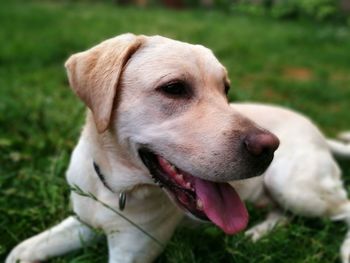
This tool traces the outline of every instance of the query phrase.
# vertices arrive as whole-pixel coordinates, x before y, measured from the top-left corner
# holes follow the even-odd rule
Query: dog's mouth
[[[139,155],[151,174],[156,183],[165,189],[166,191],[181,208],[200,219],[210,221],[222,229],[226,234],[234,234],[244,229],[248,222],[248,214],[244,204],[240,199],[233,187],[227,183],[221,183],[205,180],[194,176],[181,170],[162,157],[145,149],[140,149]]]

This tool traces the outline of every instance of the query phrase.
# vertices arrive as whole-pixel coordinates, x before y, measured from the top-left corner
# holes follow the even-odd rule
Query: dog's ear
[[[121,75],[124,66],[133,54],[142,44],[145,38],[142,36],[136,36],[132,34],[125,34],[105,41],[97,45],[86,51],[78,53],[73,55],[66,61],[65,66],[67,70],[70,85],[73,90],[90,109],[92,112],[98,132],[103,132],[108,128],[111,118],[116,91]]]
[[[228,91],[231,85],[231,82],[229,78],[227,69],[224,67],[225,76],[224,77],[224,81],[225,89],[227,89],[227,91]]]

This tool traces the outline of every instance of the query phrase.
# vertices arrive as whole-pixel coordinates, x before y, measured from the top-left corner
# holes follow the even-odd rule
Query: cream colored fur
[[[275,153],[274,160],[263,176],[231,183],[243,199],[254,203],[257,207],[270,205],[272,208],[265,221],[249,229],[246,233],[255,242],[273,229],[276,225],[285,224],[288,220],[286,212],[291,212],[295,214],[310,217],[327,217],[333,220],[343,220],[350,228],[350,204],[341,177],[341,171],[332,154],[345,158],[350,159],[350,145],[338,140],[327,140],[313,123],[307,118],[296,112],[275,106],[254,104],[233,104],[234,108],[263,127],[267,128],[280,138],[280,147]],[[346,237],[341,248],[342,263],[350,263],[350,231]],[[343,133],[340,137],[344,138],[347,133]]]
[[[85,125],[78,143],[73,152],[67,172],[67,181],[72,186],[79,186],[83,191],[91,193],[114,209],[118,209],[118,196],[121,191],[127,192],[127,205],[124,214],[163,243],[167,242],[183,216],[183,212],[179,210],[153,181],[140,159],[137,151],[141,145],[146,145],[165,156],[171,158],[171,162],[185,170],[209,180],[227,181],[245,178],[251,168],[239,157],[238,138],[252,130],[261,130],[261,126],[274,132],[280,137],[281,145],[271,166],[263,176],[243,181],[231,182],[242,198],[261,206],[272,203],[276,208],[269,214],[267,221],[246,232],[256,240],[279,223],[286,221],[282,211],[286,209],[298,214],[309,216],[327,216],[334,219],[350,221],[350,208],[340,177],[340,171],[333,159],[328,144],[322,135],[312,123],[300,115],[278,107],[257,105],[229,105],[223,91],[228,81],[225,68],[219,63],[210,50],[198,45],[192,45],[157,36],[149,37],[126,34],[106,41],[86,51],[74,55],[66,62],[71,88],[89,108]],[[74,212],[81,218],[70,217],[52,228],[24,241],[14,248],[5,263],[42,261],[68,252],[89,243],[95,236],[92,228],[102,229],[108,238],[109,263],[134,262],[151,262],[162,252],[162,247],[113,212],[91,199],[72,192],[71,197]],[[183,101],[173,103],[157,93],[154,87],[173,79],[185,79],[197,87],[196,102],[190,105]],[[342,248],[343,263],[349,263],[350,242],[347,238]],[[100,165],[110,190],[100,180],[93,167],[94,161]]]
[[[119,192],[127,192],[127,204],[123,214],[165,245],[184,214],[174,205],[163,191],[154,183],[148,170],[140,159],[138,149],[145,146],[163,156],[182,169],[210,180],[225,181],[243,178],[251,173],[252,168],[238,153],[241,147],[240,138],[250,131],[263,131],[254,123],[230,107],[224,92],[228,82],[226,70],[218,61],[210,50],[202,46],[189,44],[157,36],[150,37],[125,34],[105,41],[88,50],[71,56],[66,63],[71,88],[89,108],[85,124],[78,143],[73,152],[67,172],[67,181],[73,187],[77,186],[85,192],[89,192],[114,209],[118,209]],[[70,217],[58,225],[19,244],[8,256],[6,263],[41,261],[67,252],[89,242],[94,236],[91,228],[102,229],[107,236],[109,249],[109,262],[151,262],[164,249],[146,235],[119,216],[92,199],[72,192],[71,197],[74,212],[78,215],[81,221],[74,217]],[[192,100],[181,99],[175,100],[164,95],[159,89],[161,85],[176,80],[185,81],[195,88]],[[108,189],[101,181],[93,167],[93,162],[97,163],[104,175]],[[208,127],[208,121],[212,123],[213,127]]]

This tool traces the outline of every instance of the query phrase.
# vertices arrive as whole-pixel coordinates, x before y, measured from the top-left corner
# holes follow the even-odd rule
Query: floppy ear
[[[225,76],[224,78],[225,90],[226,88],[229,89],[231,84],[231,80],[229,79],[228,72],[225,66],[224,68]]]
[[[70,85],[73,90],[90,109],[92,112],[97,129],[100,134],[108,128],[110,121],[116,92],[123,67],[132,55],[141,45],[144,41],[144,37],[131,34],[125,34],[105,41],[97,45],[86,51],[78,53],[73,55],[66,61],[65,66],[67,70]]]

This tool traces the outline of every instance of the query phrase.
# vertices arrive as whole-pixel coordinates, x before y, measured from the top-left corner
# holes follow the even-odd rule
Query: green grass
[[[350,30],[344,27],[300,21],[296,22],[279,22],[265,18],[223,14],[215,11],[190,11],[176,12],[159,9],[148,10],[131,8],[119,8],[113,5],[60,3],[48,2],[39,4],[34,2],[2,1],[0,5],[0,184],[0,262],[16,243],[57,223],[71,213],[69,205],[69,191],[64,178],[64,174],[71,151],[79,135],[80,127],[84,119],[84,107],[72,93],[68,87],[63,65],[66,58],[72,53],[83,50],[102,40],[124,32],[159,34],[185,41],[202,44],[210,47],[229,70],[233,88],[230,93],[232,100],[255,100],[288,106],[303,112],[313,118],[328,135],[350,128]],[[179,229],[166,249],[157,262],[216,262],[255,263],[338,262],[338,250],[347,229],[342,223],[332,223],[328,220],[294,218],[291,225],[277,229],[273,233],[256,244],[251,243],[240,234],[232,237],[225,236],[214,227],[204,226],[197,229]],[[102,240],[92,246],[49,262],[104,262],[107,258],[106,242]],[[263,219],[264,212],[251,209],[251,225]],[[344,180],[349,182],[350,174],[349,165],[343,162]]]

